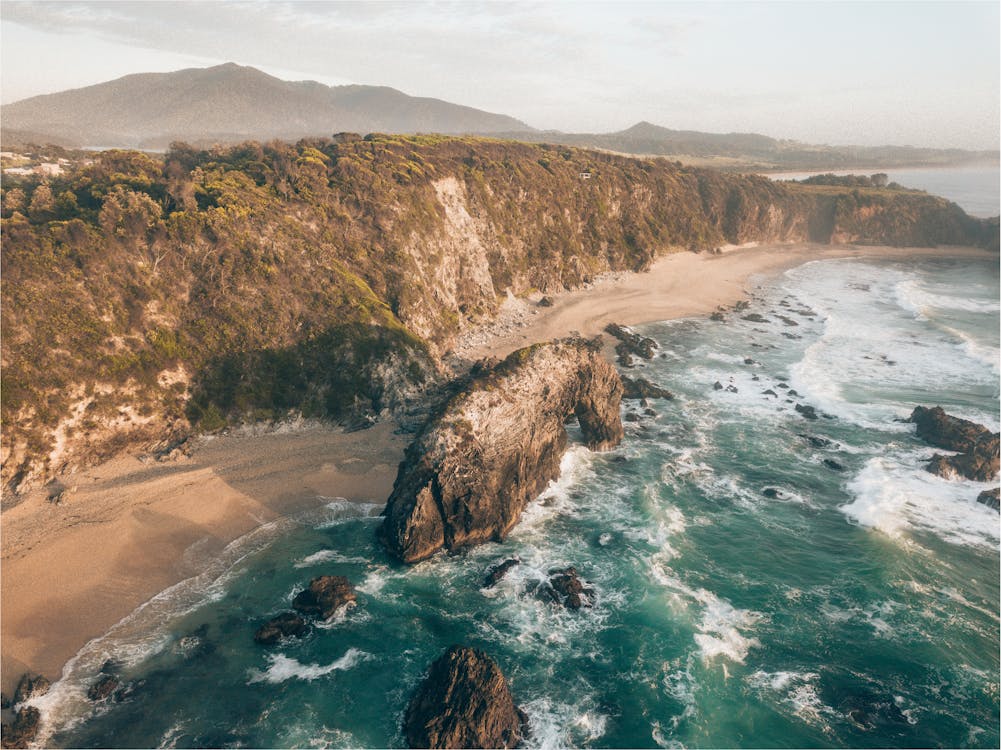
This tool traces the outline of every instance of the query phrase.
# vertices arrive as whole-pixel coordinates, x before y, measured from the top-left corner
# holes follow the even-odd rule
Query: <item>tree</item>
[[[28,208],[28,214],[30,219],[35,222],[43,222],[51,220],[54,216],[55,203],[51,189],[48,183],[43,182],[36,187],[32,195],[32,199]]]
[[[887,174],[883,173],[877,173],[872,175],[871,176],[871,184],[875,187],[886,187],[888,183],[889,179]]]

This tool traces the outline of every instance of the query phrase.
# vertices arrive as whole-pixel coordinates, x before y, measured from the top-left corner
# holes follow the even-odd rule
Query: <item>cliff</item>
[[[299,415],[352,422],[401,409],[438,378],[440,356],[464,327],[494,315],[504,295],[575,288],[605,270],[641,270],[664,253],[751,241],[835,240],[917,244],[997,244],[997,226],[970,218],[954,205],[925,194],[881,189],[821,189],[570,148],[475,139],[373,135],[200,150],[179,144],[161,158],[124,150],[77,157],[59,176],[4,179],[1,282],[4,307],[2,415],[2,479],[8,490],[36,484],[57,473],[130,449],[168,451],[191,432],[211,431],[233,423]]]
[[[568,439],[564,423],[576,416],[588,447],[601,450],[616,445],[624,434],[618,411],[623,388],[616,370],[601,356],[598,343],[574,339],[522,348],[477,378],[444,405],[407,449],[378,533],[387,550],[409,564],[427,558],[442,548],[449,550],[505,538],[527,505],[558,475]]]

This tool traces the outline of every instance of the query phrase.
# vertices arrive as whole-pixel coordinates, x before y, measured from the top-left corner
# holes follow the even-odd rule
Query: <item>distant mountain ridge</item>
[[[339,132],[412,134],[424,133],[485,135],[510,140],[594,148],[634,155],[663,156],[691,164],[743,171],[941,166],[976,161],[998,161],[998,152],[888,146],[874,147],[814,145],[752,133],[712,133],[671,129],[643,121],[623,131],[601,134],[540,131],[515,118],[431,98],[415,97],[385,86],[352,85],[331,87],[314,81],[285,81],[251,67],[229,64],[164,73],[135,74],[100,84],[22,100],[0,107],[0,120],[4,144],[50,143],[70,147],[120,147],[162,150],[175,140],[201,145],[324,136]]]
[[[430,98],[412,97],[390,87],[354,85],[330,87],[313,81],[287,82],[251,67],[228,63],[204,69],[193,68],[167,73],[137,73],[105,83],[22,100],[1,107],[3,129],[8,136],[22,133],[63,145],[92,147],[103,146],[161,148],[176,140],[195,142],[236,142],[244,140],[295,139],[344,131],[464,134],[462,133],[529,132],[533,129],[514,118]]]

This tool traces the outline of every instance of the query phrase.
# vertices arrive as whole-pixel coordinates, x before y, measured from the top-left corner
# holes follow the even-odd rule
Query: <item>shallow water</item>
[[[998,273],[994,262],[839,260],[810,263],[760,285],[750,307],[767,321],[684,319],[641,328],[661,344],[659,356],[634,371],[676,392],[675,401],[651,403],[657,414],[627,424],[622,446],[602,455],[574,446],[563,460],[563,474],[527,512],[508,540],[405,568],[390,561],[374,541],[378,508],[334,500],[319,511],[272,525],[233,545],[202,577],[173,588],[79,655],[68,676],[36,704],[45,710],[50,744],[83,747],[297,746],[399,746],[402,712],[424,669],[452,642],[482,647],[499,662],[531,722],[530,746],[659,747],[998,747],[999,516],[973,499],[989,485],[936,478],[922,469],[932,451],[901,421],[916,404],[941,405],[948,411],[998,428]],[[345,574],[359,587],[358,608],[301,641],[268,650],[253,644],[253,632],[264,619],[288,608],[293,593],[318,574]],[[550,570],[572,564],[597,591],[595,607],[578,612],[556,610],[525,592]],[[94,709],[82,695],[103,663],[111,657],[135,690],[122,702]],[[522,560],[493,590],[480,589],[486,570],[512,556]],[[794,410],[795,403],[812,404],[822,416],[811,422]],[[833,441],[827,449],[813,446],[809,437]],[[644,410],[633,400],[623,412]]]

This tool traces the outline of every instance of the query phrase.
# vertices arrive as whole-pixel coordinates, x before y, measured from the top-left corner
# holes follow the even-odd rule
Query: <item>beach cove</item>
[[[65,479],[75,490],[57,507],[38,492],[3,515],[4,689],[26,668],[57,678],[60,669],[78,650],[159,592],[212,569],[211,560],[224,558],[231,543],[266,525],[328,509],[337,497],[356,503],[363,518],[377,514],[388,495],[408,437],[395,434],[391,422],[361,432],[342,433],[320,426],[261,434],[237,433],[203,441],[191,457],[169,464],[146,465],[126,457]],[[729,248],[719,255],[676,254],[659,260],[647,274],[614,274],[583,290],[553,296],[551,308],[520,300],[509,300],[496,323],[467,334],[455,353],[467,361],[488,355],[502,356],[521,346],[577,332],[592,336],[610,322],[633,325],[702,315],[745,298],[762,281],[809,261],[842,258],[913,260],[943,258],[978,260],[991,257],[982,250],[849,247],[808,245]]]

